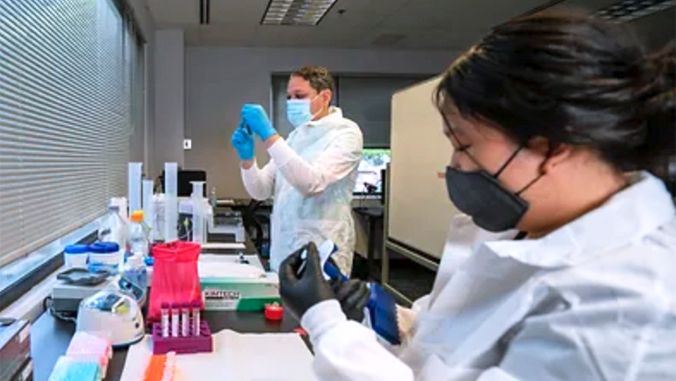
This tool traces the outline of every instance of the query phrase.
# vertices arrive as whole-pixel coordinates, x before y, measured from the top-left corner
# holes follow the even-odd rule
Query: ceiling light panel
[[[311,26],[317,25],[328,12],[337,0],[270,0],[266,11],[261,22],[262,25],[288,25]]]
[[[599,10],[595,14],[596,17],[618,23],[629,21],[665,10],[672,7],[676,4],[676,0],[623,0]]]

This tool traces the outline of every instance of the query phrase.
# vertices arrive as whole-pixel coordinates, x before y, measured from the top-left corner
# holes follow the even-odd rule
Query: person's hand
[[[242,120],[239,127],[232,136],[232,144],[238,152],[239,157],[242,161],[246,161],[254,159],[254,140],[252,136],[246,130]]]
[[[340,304],[343,311],[348,319],[360,322],[364,321],[364,309],[368,304],[370,299],[371,293],[370,289],[367,283],[363,281],[355,279],[344,281],[338,279],[334,279],[330,283],[333,290]]]
[[[255,104],[247,104],[243,106],[241,113],[242,119],[246,125],[250,128],[251,132],[259,136],[264,141],[277,134],[277,132],[272,125],[270,119],[262,106]]]
[[[335,299],[335,296],[328,282],[324,279],[321,267],[321,261],[315,244],[311,242],[303,248],[290,255],[287,259],[283,261],[279,268],[280,288],[280,294],[285,309],[289,311],[294,317],[300,320],[307,310],[317,304],[326,300]],[[298,276],[298,274],[304,261],[301,257],[302,252],[307,251],[306,264]]]

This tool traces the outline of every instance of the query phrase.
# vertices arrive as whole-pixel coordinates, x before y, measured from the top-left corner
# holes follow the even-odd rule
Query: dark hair
[[[308,81],[312,87],[318,92],[325,90],[329,90],[333,92],[334,88],[334,81],[328,69],[318,66],[303,66],[291,74],[291,77],[300,77]]]
[[[676,57],[673,44],[656,54],[646,55],[640,45],[623,26],[602,21],[580,13],[543,13],[512,20],[495,28],[483,41],[453,63],[443,77],[436,91],[436,102],[442,113],[447,99],[452,102],[463,116],[481,119],[498,125],[522,145],[535,136],[547,138],[553,147],[560,144],[583,145],[597,150],[606,161],[623,171],[647,169],[674,185],[676,160],[676,74]]]

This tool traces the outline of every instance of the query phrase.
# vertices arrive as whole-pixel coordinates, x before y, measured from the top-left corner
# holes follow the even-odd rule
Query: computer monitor
[[[181,170],[177,172],[177,193],[179,197],[187,197],[191,196],[193,187],[192,184],[193,181],[201,181],[206,182],[207,180],[206,172],[199,170]],[[206,184],[203,188],[203,196],[207,198],[207,189]]]
[[[363,151],[363,158],[359,165],[357,181],[353,193],[359,195],[366,195],[371,194],[378,195],[382,195],[384,184],[383,173],[391,159],[391,153],[390,149],[378,148],[365,148]]]

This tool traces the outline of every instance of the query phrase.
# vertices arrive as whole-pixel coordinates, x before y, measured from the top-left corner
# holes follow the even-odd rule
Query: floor
[[[411,300],[415,300],[427,294],[431,291],[434,281],[436,273],[408,259],[397,259],[390,262],[389,284],[404,295]],[[379,280],[381,269],[381,263],[376,260],[376,270],[377,274],[376,279],[372,279],[368,277],[368,267],[366,261],[363,257],[356,255],[353,267],[352,277],[366,280]]]

